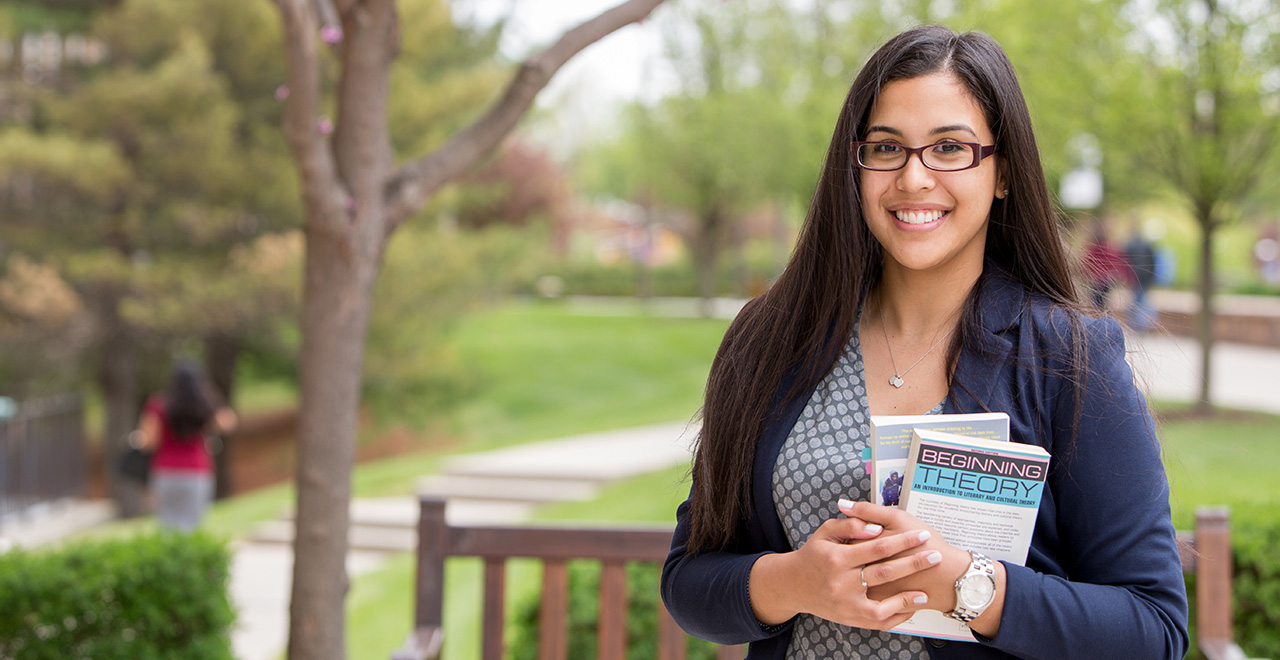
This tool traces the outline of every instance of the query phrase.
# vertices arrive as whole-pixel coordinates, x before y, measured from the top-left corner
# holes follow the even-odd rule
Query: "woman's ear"
[[[997,155],[997,176],[994,195],[996,199],[1005,199],[1009,193],[1008,183],[1005,174],[1005,161]]]

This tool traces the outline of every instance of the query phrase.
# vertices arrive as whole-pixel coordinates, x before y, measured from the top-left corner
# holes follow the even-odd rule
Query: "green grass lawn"
[[[482,375],[481,395],[466,402],[458,411],[453,423],[475,435],[482,446],[690,418],[699,406],[706,375],[727,322],[715,320],[659,318],[636,314],[592,315],[575,313],[559,305],[543,303],[515,305],[468,320],[455,344],[463,362]]]
[[[455,440],[447,447],[360,465],[355,476],[356,495],[364,496],[412,493],[418,477],[432,472],[445,454],[481,450],[584,433],[692,418],[699,406],[707,372],[727,323],[719,320],[661,318],[609,308],[609,315],[592,315],[554,303],[516,303],[471,317],[462,323],[451,348],[458,361],[468,369],[473,389],[449,409],[439,411],[430,422]]]
[[[1275,468],[1280,465],[1280,417],[1262,414],[1240,413],[1209,419],[1179,418],[1175,415],[1167,416],[1160,429],[1164,461],[1171,485],[1174,521],[1179,528],[1189,528],[1193,525],[1195,508],[1206,505],[1228,505],[1232,508],[1233,526],[1243,526],[1274,520],[1280,509],[1280,483],[1275,478]]]

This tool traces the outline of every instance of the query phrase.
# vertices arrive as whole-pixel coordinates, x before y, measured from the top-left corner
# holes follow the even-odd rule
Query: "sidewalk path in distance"
[[[576,436],[479,453],[459,455],[447,461],[440,473],[423,478],[418,491],[447,497],[446,517],[453,523],[489,524],[518,522],[528,517],[538,506],[552,502],[591,499],[603,487],[614,481],[690,463],[690,445],[699,427],[688,422],[676,422]],[[250,539],[236,544],[232,573],[231,594],[239,615],[232,637],[233,650],[238,660],[275,660],[286,649],[292,558],[293,521],[286,517],[260,525]],[[412,551],[416,547],[417,497],[360,498],[352,502],[347,571],[352,577],[376,568],[389,553]],[[405,621],[406,635],[412,622]]]
[[[1211,403],[1220,407],[1280,414],[1280,349],[1218,342],[1214,345],[1212,356]],[[1200,370],[1201,350],[1197,340],[1155,333],[1128,336],[1126,340],[1130,362],[1138,376],[1140,384],[1151,398],[1173,401],[1193,401],[1200,395]]]

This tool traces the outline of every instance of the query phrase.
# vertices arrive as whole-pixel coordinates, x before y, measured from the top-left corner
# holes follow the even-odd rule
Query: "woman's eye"
[[[963,144],[955,143],[940,143],[934,146],[934,151],[942,155],[953,155],[963,152],[967,149]]]
[[[899,153],[902,148],[898,145],[890,143],[879,143],[874,146],[874,152],[878,155],[893,155]]]

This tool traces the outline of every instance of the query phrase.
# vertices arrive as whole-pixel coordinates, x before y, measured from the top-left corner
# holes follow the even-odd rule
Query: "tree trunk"
[[[1201,346],[1200,372],[1201,376],[1200,390],[1195,407],[1196,413],[1207,414],[1212,412],[1211,393],[1212,353],[1214,341],[1213,330],[1214,313],[1213,306],[1214,281],[1213,270],[1213,233],[1214,225],[1211,210],[1202,207],[1197,215],[1202,233],[1199,257],[1200,276],[1199,281],[1200,311],[1198,319],[1197,335]]]
[[[305,152],[314,160],[302,166],[307,224],[305,279],[302,309],[297,467],[295,479],[297,494],[288,655],[293,660],[341,659],[345,657],[345,596],[350,586],[345,566],[348,544],[349,510],[364,350],[374,289],[389,231],[384,190],[393,162],[386,118],[390,67],[398,44],[398,20],[393,0],[378,0],[343,5],[341,42],[338,48],[342,65],[336,93],[337,120],[330,144],[317,149],[315,122],[304,116],[290,126],[307,145]],[[308,165],[320,167],[323,171],[307,172]]]
[[[367,250],[356,250],[344,237],[313,231],[308,237],[300,367],[301,404],[298,426],[296,539],[290,608],[289,659],[344,658],[344,604],[349,582],[345,567],[349,521],[350,477],[354,460],[363,352],[379,258]]]
[[[227,405],[231,405],[233,400],[236,370],[236,361],[241,348],[237,338],[221,334],[206,336],[204,343],[204,357],[205,369],[211,382]],[[234,491],[234,476],[231,472],[231,463],[235,433],[232,431],[221,436],[214,456],[216,475],[216,498],[220,499],[230,496]]]
[[[740,222],[731,224],[729,230],[734,262],[734,295],[740,298],[750,297],[753,287],[751,281],[751,275],[747,250],[748,239],[747,234],[747,228]]]
[[[786,216],[786,201],[780,197],[774,200],[773,242],[775,265],[771,276],[775,278],[781,274],[781,270],[787,262],[792,242]]]
[[[513,129],[551,77],[572,55],[620,27],[644,19],[661,0],[630,0],[573,29],[547,50],[525,62],[501,99],[488,112],[431,154],[398,166],[395,173],[387,122],[389,74],[400,37],[394,0],[276,0],[283,23],[289,69],[288,99],[285,109],[285,132],[301,178],[307,239],[300,364],[296,525],[288,650],[290,660],[314,660],[345,657],[344,606],[348,580],[345,568],[351,484],[363,356],[374,287],[387,238],[398,225],[419,211],[439,188],[469,168]],[[332,31],[336,19],[342,23],[334,48],[341,58],[336,121],[331,139],[317,122],[323,108],[318,36],[322,22]]]
[[[639,300],[647,302],[652,299],[654,292],[652,264],[655,247],[655,224],[653,216],[654,212],[651,205],[642,205],[644,242],[639,257],[634,261],[636,280],[636,295]]]
[[[114,468],[116,460],[127,448],[127,435],[137,427],[141,399],[137,351],[128,330],[116,315],[115,302],[106,303],[108,319],[104,319],[109,326],[107,339],[102,345],[102,360],[99,372],[99,383],[103,397],[106,416],[103,442],[104,476],[109,495],[116,502],[121,517],[135,517],[147,514],[144,485],[134,480],[119,477]]]
[[[719,206],[714,206],[701,217],[694,241],[694,255],[700,314],[705,318],[711,318],[714,314],[714,301],[717,291],[717,278],[722,239],[724,232],[725,217]]]

